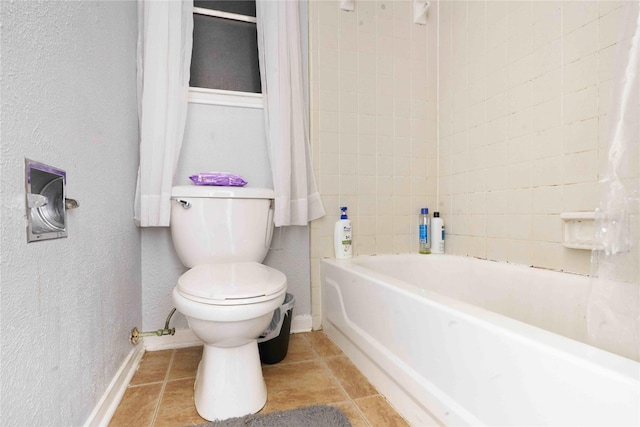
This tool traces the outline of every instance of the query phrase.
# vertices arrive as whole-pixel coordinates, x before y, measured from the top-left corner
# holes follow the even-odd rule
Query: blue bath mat
[[[285,411],[278,411],[265,414],[255,414],[219,421],[215,421],[197,426],[198,427],[274,427],[293,426],[316,427],[352,427],[345,414],[339,409],[331,406],[321,405],[317,405]]]

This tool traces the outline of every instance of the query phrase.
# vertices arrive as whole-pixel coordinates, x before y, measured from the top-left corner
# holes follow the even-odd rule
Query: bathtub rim
[[[409,254],[399,254],[395,255],[377,255],[361,256],[350,259],[341,259],[325,258],[320,261],[341,269],[348,270],[360,277],[369,279],[384,287],[391,287],[408,296],[421,298],[431,305],[437,305],[439,309],[456,313],[475,324],[489,322],[502,330],[511,337],[528,345],[533,345],[547,351],[552,352],[566,360],[570,359],[576,363],[585,364],[602,372],[615,376],[631,385],[640,386],[640,363],[633,360],[556,333],[456,299],[427,289],[421,289],[407,282],[362,266],[358,261],[367,258],[402,257],[414,257],[418,259],[425,255]],[[452,257],[469,262],[494,262],[450,254],[438,254],[437,257]],[[507,267],[515,267],[532,268],[507,263],[499,263]],[[322,280],[324,287],[324,273],[321,272]]]

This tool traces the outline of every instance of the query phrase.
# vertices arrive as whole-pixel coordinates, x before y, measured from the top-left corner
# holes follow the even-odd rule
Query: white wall
[[[1,85],[2,95],[1,128],[1,293],[1,387],[0,426],[81,425],[87,418],[132,347],[128,340],[131,328],[141,321],[140,268],[140,234],[131,220],[137,163],[137,125],[135,60],[137,15],[135,2],[50,2],[4,1],[0,3],[1,37]],[[68,196],[79,200],[80,208],[68,212],[69,238],[27,244],[25,228],[24,156],[67,170]]]
[[[178,185],[190,185],[189,176],[197,172],[224,171],[241,175],[248,181],[247,186],[273,188],[264,128],[263,109],[257,109],[198,104],[193,103],[189,105],[184,141],[175,180]],[[186,270],[177,258],[172,245],[169,228],[150,228],[142,230],[142,265],[143,329],[154,330],[162,327],[173,305],[171,292],[181,274]],[[309,227],[284,227],[275,231],[273,242],[264,263],[282,271],[288,278],[288,292],[295,296],[294,316],[311,314],[309,250]],[[302,39],[307,39],[307,13],[306,2],[300,2]],[[172,327],[187,328],[186,320],[182,314],[176,312],[171,322]],[[306,54],[306,43],[303,43],[303,53]]]

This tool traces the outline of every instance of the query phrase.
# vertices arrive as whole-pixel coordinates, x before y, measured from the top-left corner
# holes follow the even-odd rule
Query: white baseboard
[[[143,346],[139,345],[132,349],[118,370],[101,398],[84,425],[86,427],[99,427],[108,426],[131,380],[138,367],[145,350]]]
[[[153,351],[183,348],[202,345],[202,341],[194,335],[190,329],[177,329],[174,335],[156,336],[151,336],[143,337],[143,346],[146,351]],[[312,319],[311,315],[299,315],[293,317],[291,327],[291,333],[297,333],[308,332],[312,330]]]
[[[308,332],[312,330],[312,316],[308,314],[304,315],[294,315],[291,325],[291,333],[297,333]]]
[[[174,335],[156,336],[149,336],[143,337],[143,345],[146,351],[156,351],[170,349],[174,349],[190,347],[201,345],[203,344],[201,340],[192,333],[191,329],[177,329]]]

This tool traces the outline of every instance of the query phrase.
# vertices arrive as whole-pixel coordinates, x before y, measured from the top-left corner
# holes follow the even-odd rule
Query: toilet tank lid
[[[172,188],[172,197],[197,198],[233,198],[256,199],[274,199],[274,190],[266,188],[239,187],[207,186],[188,185],[184,186],[176,186]]]

